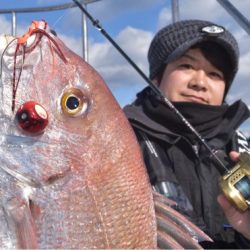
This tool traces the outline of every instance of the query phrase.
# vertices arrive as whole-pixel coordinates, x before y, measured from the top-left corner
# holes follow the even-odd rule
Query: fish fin
[[[157,220],[157,224],[158,230],[160,229],[166,232],[176,239],[178,243],[184,244],[183,247],[187,247],[189,245],[189,248],[202,248],[197,242],[206,241],[211,241],[213,240],[200,229],[186,218],[185,216],[181,214],[173,208],[176,204],[175,202],[156,192],[153,192],[154,202]],[[188,244],[194,244],[191,246]]]
[[[202,249],[202,248],[198,243],[198,242],[191,237],[186,231],[170,219],[168,217],[164,217],[160,215],[156,214],[157,224],[157,230],[159,230],[163,231],[170,236],[179,244],[184,248],[187,249]]]
[[[29,206],[26,201],[23,200],[18,198],[11,198],[7,203],[5,207],[8,217],[8,219],[12,221],[16,230],[16,235],[18,243],[18,247],[16,248],[25,249],[37,249],[37,239],[36,235],[35,224],[30,211]]]
[[[160,230],[158,230],[157,233],[157,247],[160,249],[184,249],[174,238],[164,231]]]

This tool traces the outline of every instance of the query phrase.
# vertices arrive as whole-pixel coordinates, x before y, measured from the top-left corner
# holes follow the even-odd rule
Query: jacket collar
[[[134,103],[125,107],[124,110],[133,127],[137,128],[161,140],[165,140],[173,145],[183,137],[181,135],[174,133],[164,126],[155,121],[149,117],[145,113],[143,107],[143,100],[147,94],[150,89],[147,87],[136,96],[138,97]],[[230,106],[225,119],[220,126],[214,129],[213,133],[206,138],[210,145],[215,145],[221,147],[228,143],[236,129],[250,116],[250,112],[245,103],[240,100]]]

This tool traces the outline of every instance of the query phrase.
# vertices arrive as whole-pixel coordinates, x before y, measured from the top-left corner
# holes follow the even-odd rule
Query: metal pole
[[[88,31],[87,22],[87,18],[85,14],[85,13],[82,12],[82,54],[83,58],[87,63],[88,61]],[[85,4],[83,4],[86,9],[87,9],[87,5]]]
[[[228,0],[217,0],[219,4],[221,4],[225,9],[238,23],[250,36],[250,23],[247,18],[240,13]]]
[[[14,12],[12,12],[12,36],[16,36],[16,13]]]
[[[177,0],[173,0],[171,1],[172,3],[172,21],[173,23],[178,21],[180,20],[179,9],[179,1]]]

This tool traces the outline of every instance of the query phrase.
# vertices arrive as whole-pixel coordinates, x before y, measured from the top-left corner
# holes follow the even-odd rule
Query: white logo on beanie
[[[209,35],[215,35],[220,34],[224,32],[224,28],[220,26],[214,25],[210,25],[212,26],[206,26],[202,28],[202,32],[207,33]]]

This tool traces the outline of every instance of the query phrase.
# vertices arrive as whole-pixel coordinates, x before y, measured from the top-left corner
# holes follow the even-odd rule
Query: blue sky
[[[148,75],[147,50],[150,42],[156,31],[165,25],[172,22],[171,7],[171,0],[101,0],[88,5],[88,9],[91,14],[100,21],[103,27],[144,72]],[[138,74],[112,46],[103,35],[92,26],[92,24],[88,23],[89,59],[90,64],[95,67],[105,80],[119,103],[122,106],[134,100],[136,92],[147,85]],[[240,61],[240,69],[228,96],[227,101],[231,103],[240,98],[250,106],[250,52],[249,48],[250,40],[249,36],[239,25],[219,4],[216,0],[201,1],[199,0],[179,0],[180,14],[180,19],[205,19],[225,26],[235,35],[240,47],[241,56]],[[45,19],[58,35],[72,50],[81,55],[82,54],[81,21],[81,14],[78,8],[73,8],[68,10],[17,15],[17,34],[21,35],[26,31],[31,21],[36,20]],[[1,5],[0,9],[32,7],[37,7],[60,4],[70,3],[70,0],[13,0],[9,1],[5,0],[0,0]],[[249,19],[250,0],[231,0],[231,2],[237,8]],[[11,33],[11,16],[0,14],[1,33]],[[250,121],[243,125],[243,131],[250,135]]]

